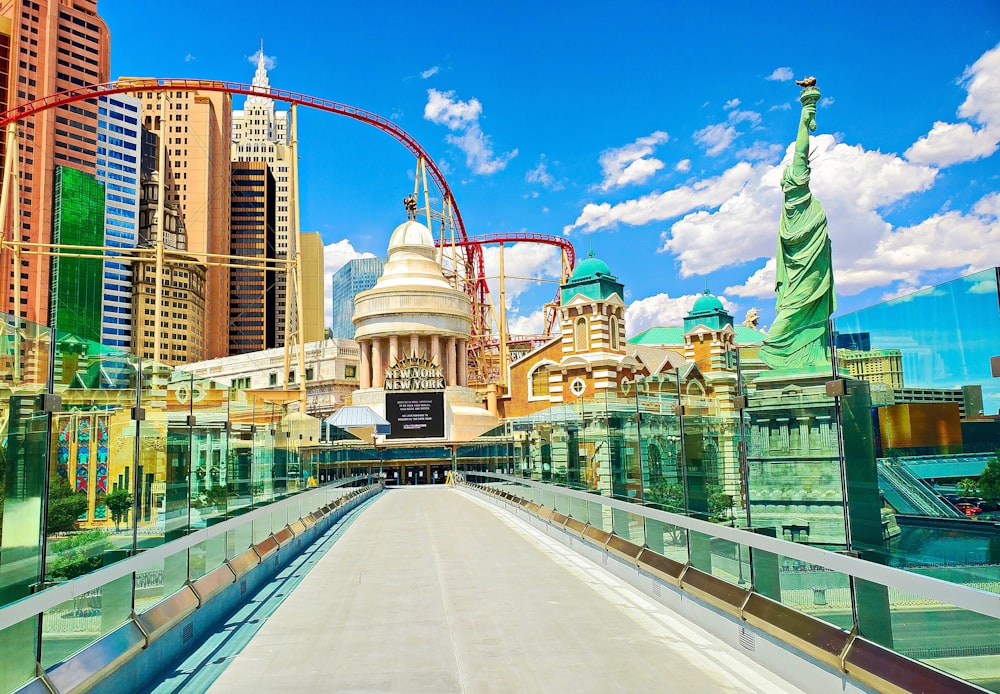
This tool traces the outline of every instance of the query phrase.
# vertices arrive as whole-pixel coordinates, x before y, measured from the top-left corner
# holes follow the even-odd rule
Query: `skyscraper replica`
[[[261,160],[231,163],[231,190],[232,200],[230,254],[249,258],[239,263],[251,267],[232,268],[230,272],[229,355],[244,354],[274,347],[278,323],[284,323],[276,314],[276,295],[275,276],[283,273],[265,267],[264,259],[275,259],[275,179],[266,163]]]
[[[123,95],[103,96],[98,99],[98,134],[97,181],[104,183],[104,231],[103,246],[119,248],[134,248],[137,243],[137,229],[140,194],[141,127],[139,123],[140,102],[132,96]],[[133,272],[133,264],[107,259],[103,263],[103,297],[101,305],[101,343],[127,351],[131,350],[133,337],[131,312]]]
[[[332,337],[353,339],[355,335],[355,327],[352,321],[354,310],[354,300],[359,293],[373,287],[381,275],[388,258],[381,257],[369,257],[350,260],[334,274],[332,280]]]
[[[31,3],[5,2],[0,10],[7,39],[0,42],[0,50],[7,54],[9,62],[4,109],[58,92],[109,82],[110,38],[106,24],[98,14],[96,0],[38,0]],[[85,101],[44,111],[20,121],[20,220],[15,220],[14,234],[26,241],[52,243],[56,167],[66,167],[94,176],[97,165],[98,112],[96,103]],[[0,260],[4,289],[0,294],[0,312],[20,315],[33,322],[44,324],[50,319],[51,259],[43,255],[24,255],[21,267],[15,268],[12,253],[6,250]]]
[[[164,92],[136,92],[142,104],[142,125],[165,141],[160,146],[164,156],[158,171],[165,179],[165,204],[173,204],[178,208],[179,222],[186,229],[188,250],[194,253],[228,254],[230,247],[230,166],[228,153],[232,111],[230,95],[224,93],[179,90]],[[205,285],[205,315],[219,317],[229,315],[229,269],[217,267],[207,267]],[[227,319],[206,321],[203,342],[204,359],[225,356],[229,347],[229,327]]]
[[[274,100],[265,96],[254,95],[247,98],[243,110],[233,110],[230,156],[233,162],[265,162],[274,176],[274,214],[275,258],[284,259],[288,257],[294,220],[292,206],[298,204],[291,199],[292,183],[289,112],[276,110]],[[285,273],[280,269],[273,278],[276,283],[274,313],[275,337],[273,346],[285,345],[285,316],[288,304]],[[266,92],[270,88],[262,44],[252,85]],[[320,339],[321,335],[306,336],[306,341]]]

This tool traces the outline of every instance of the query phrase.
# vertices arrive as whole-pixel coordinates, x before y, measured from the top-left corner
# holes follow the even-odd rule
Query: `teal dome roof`
[[[591,254],[576,266],[569,280],[577,280],[600,275],[607,276],[611,276],[610,270],[605,262],[595,257]]]
[[[695,302],[691,311],[692,314],[706,313],[724,310],[723,303],[706,289],[703,294]]]

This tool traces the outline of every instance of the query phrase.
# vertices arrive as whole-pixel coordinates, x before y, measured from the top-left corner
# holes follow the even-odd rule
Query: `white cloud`
[[[562,190],[564,186],[561,182],[555,180],[554,176],[548,172],[545,156],[541,155],[538,163],[535,168],[528,171],[525,177],[526,181],[530,183],[536,183],[549,190]],[[538,197],[537,190],[532,197]]]
[[[835,99],[832,97],[826,96],[828,97],[823,97],[820,101],[818,105],[821,108],[826,108],[833,105],[835,103]]]
[[[444,125],[451,130],[459,130],[467,128],[471,124],[477,123],[482,111],[481,103],[475,98],[468,101],[453,100],[454,91],[442,92],[432,88],[428,90],[428,100],[424,110],[424,118],[436,124]]]
[[[966,69],[960,82],[967,92],[967,97],[958,110],[958,116],[983,126],[977,129],[967,122],[955,123],[935,122],[930,132],[921,138],[906,151],[905,156],[913,162],[941,166],[947,166],[992,155],[1000,143],[1000,45],[983,54],[971,67]]]
[[[639,198],[612,205],[608,203],[588,203],[573,224],[564,227],[564,234],[576,229],[591,232],[614,227],[619,224],[640,225],[655,221],[662,221],[684,214],[692,209],[716,207],[742,189],[752,175],[752,166],[746,163],[739,163],[718,177],[706,179],[661,193],[650,193]]]
[[[948,123],[937,121],[927,135],[923,136],[905,152],[905,156],[913,163],[946,166],[991,155],[997,150],[999,130],[995,131],[989,128],[974,130],[969,123]]]
[[[424,110],[424,118],[434,123],[444,126],[458,134],[449,134],[446,138],[447,142],[457,147],[465,153],[467,166],[476,174],[488,175],[504,169],[509,161],[519,154],[517,148],[500,156],[495,156],[490,138],[481,131],[478,118],[482,115],[482,105],[476,98],[466,101],[453,99],[454,91],[441,92],[435,89],[428,89],[428,100]]]
[[[724,110],[730,110],[735,108],[740,105],[741,102],[739,98],[734,98],[727,101],[723,106]]]
[[[792,107],[791,103],[785,102],[780,104],[774,105],[769,108],[769,111],[780,110],[790,110]]]
[[[761,161],[772,161],[781,155],[783,149],[783,145],[758,141],[751,146],[737,151],[735,156],[740,159],[752,162]]]
[[[656,131],[647,136],[638,138],[632,143],[619,148],[610,149],[603,152],[599,160],[604,177],[597,189],[604,191],[619,188],[629,184],[642,183],[664,167],[664,162],[651,156],[657,145],[665,143],[669,140],[669,135],[662,131]]]
[[[691,168],[691,159],[683,159],[678,161],[674,168],[676,171],[684,173],[689,172]]]
[[[961,82],[967,91],[967,98],[959,108],[958,116],[986,125],[1000,125],[1000,45],[986,52],[971,67],[966,69]]]
[[[264,62],[266,70],[273,70],[276,66],[276,56],[268,56],[264,53]],[[262,52],[263,51],[259,50],[248,56],[247,60],[256,67]]]
[[[421,72],[420,75],[422,79],[427,79],[439,73],[440,69],[439,66],[434,66],[430,68]]]
[[[897,229],[881,237],[872,256],[858,259],[856,268],[872,277],[874,286],[900,280],[913,285],[922,284],[922,274],[936,270],[957,270],[963,274],[989,266],[995,258],[1000,257],[1000,225],[996,212],[1000,204],[1000,193],[993,193],[980,200],[969,215],[955,210],[935,215],[915,225]]]
[[[684,318],[690,311],[694,303],[702,294],[694,294],[672,297],[665,293],[661,293],[646,298],[633,301],[627,308],[625,316],[627,337],[631,338],[651,327],[664,326],[674,326],[682,324]],[[724,297],[719,297],[727,311],[732,312],[736,306]]]
[[[332,276],[349,261],[353,259],[367,257],[375,257],[373,253],[356,251],[348,238],[343,240],[324,245],[324,316],[325,326],[329,327],[332,323]]]
[[[543,334],[545,330],[544,322],[545,318],[543,310],[539,309],[527,315],[523,316],[514,314],[508,316],[508,335],[536,335]]]
[[[776,262],[774,258],[770,258],[764,265],[750,276],[743,285],[730,286],[725,288],[725,293],[746,297],[773,297],[775,288]]]
[[[759,125],[761,119],[761,115],[754,111],[740,110],[742,111],[733,111],[730,113],[728,118],[730,123],[735,124],[746,121],[751,123],[754,126]]]
[[[189,53],[184,57],[185,62],[192,62],[196,60],[196,58],[193,54]]]
[[[710,125],[695,132],[693,137],[696,142],[707,147],[706,153],[710,156],[717,156],[726,149],[739,134],[735,128],[724,123]]]
[[[773,81],[791,81],[795,75],[789,67],[778,67],[767,77],[765,79]]]
[[[850,293],[864,289],[861,276],[851,277],[848,269],[856,267],[858,259],[871,256],[878,240],[891,229],[877,210],[931,187],[937,173],[935,169],[909,163],[896,156],[835,142],[834,136],[826,134],[811,138],[811,150],[814,163],[812,189],[828,213],[839,292]],[[720,268],[774,256],[781,202],[779,182],[781,172],[790,159],[792,148],[790,144],[780,165],[740,163],[744,185],[716,203],[717,211],[693,211],[677,222],[663,236],[661,251],[671,253],[679,259],[681,277],[708,273]],[[751,278],[743,290],[732,293],[747,296],[773,295],[773,278],[765,283],[763,277]]]

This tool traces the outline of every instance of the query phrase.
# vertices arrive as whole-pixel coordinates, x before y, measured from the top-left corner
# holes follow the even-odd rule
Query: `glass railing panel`
[[[263,518],[255,519],[252,523],[252,542],[256,545],[268,538],[272,532],[272,520],[270,514],[266,514]]]
[[[7,692],[15,691],[29,681],[35,678],[37,657],[36,649],[37,617],[31,617],[0,631],[0,690]]]
[[[589,502],[583,499],[572,497],[570,503],[570,511],[568,515],[576,519],[586,523],[589,519]]]
[[[128,574],[80,595],[43,613],[41,663],[43,668],[50,668],[122,625],[130,618],[132,607],[132,575]]]
[[[227,456],[227,444],[226,419],[228,411],[229,389],[208,379],[191,378],[189,386],[191,407],[194,425],[191,432],[192,469],[191,482],[192,528],[198,529],[216,524],[228,518],[229,486]]]
[[[283,504],[278,508],[272,509],[270,514],[271,520],[271,533],[277,533],[284,529],[288,523],[288,508]]]
[[[610,532],[612,530],[611,513],[611,509],[600,501],[587,501],[588,510],[587,521],[593,526]]]
[[[252,524],[248,522],[240,525],[226,533],[226,551],[228,559],[232,559],[238,556],[251,547],[253,543],[253,531]]]
[[[858,581],[859,621],[861,634],[906,656],[925,663],[994,692],[1000,691],[1000,620],[919,596],[880,586],[869,586],[870,590],[882,595],[887,594],[888,607],[866,620],[861,608],[863,581]]]
[[[852,629],[854,622],[852,607],[851,585],[850,576],[820,566],[757,549],[744,550],[745,555],[749,555],[752,570],[753,586],[755,591],[790,608],[806,613],[848,631]],[[744,578],[748,574],[744,566]]]
[[[688,562],[688,531],[681,527],[651,518],[647,518],[644,525],[645,543],[651,550],[683,564]]]
[[[227,448],[226,456],[227,511],[229,516],[239,515],[252,508],[252,478],[254,449],[253,442],[255,428],[253,420],[253,408],[245,391],[239,390],[231,393],[227,405],[228,431],[226,435]]]
[[[749,588],[751,575],[749,548],[730,540],[714,536],[708,538],[708,572],[714,576],[735,585]],[[705,570],[705,552],[704,537],[699,533],[692,533],[691,541],[692,563],[698,568]],[[696,556],[700,562],[693,561]]]
[[[44,410],[40,394],[46,391],[53,345],[51,330],[4,314],[0,316],[0,464],[7,466],[4,481],[4,500],[0,508],[0,606],[27,596],[41,579],[41,552],[42,511],[45,486],[53,465],[47,454],[47,441],[49,430],[49,415]]]

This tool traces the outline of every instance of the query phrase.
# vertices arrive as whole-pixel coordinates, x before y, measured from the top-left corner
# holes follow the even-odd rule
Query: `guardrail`
[[[932,658],[937,666],[952,653],[966,657],[992,654],[995,649],[987,645],[963,649],[950,642],[946,633],[931,621],[932,639],[940,640],[943,649],[912,648],[913,658],[866,636],[865,619],[859,619],[859,593],[883,592],[887,619],[893,596],[903,596],[937,614],[960,609],[987,618],[1000,619],[1000,595],[842,554],[583,491],[500,474],[465,471],[466,485],[488,494],[559,529],[574,538],[691,595],[880,691],[988,691],[953,674],[920,660]],[[785,591],[755,584],[754,570],[771,566],[774,575],[793,581],[802,574],[780,572],[784,562],[800,562],[811,567],[809,578],[820,585]],[[835,613],[825,597],[841,587],[849,600],[844,617],[853,625],[847,629],[823,618]],[[995,680],[994,665],[981,665],[982,679]],[[802,592],[813,596],[811,607],[803,610]],[[676,539],[667,547],[653,548],[649,545],[663,545],[666,535]],[[841,586],[831,584],[830,578],[846,579]],[[822,585],[819,567],[828,570]]]
[[[21,691],[57,692],[84,691],[163,638],[188,617],[227,590],[238,590],[231,600],[246,594],[246,579],[260,566],[266,575],[302,550],[310,535],[333,522],[356,505],[381,490],[381,485],[350,486],[368,481],[368,476],[356,476],[305,492],[253,510],[52,587],[0,608],[0,644],[11,646],[11,639],[41,632],[42,654],[34,650],[35,658],[42,661],[37,670],[45,672],[32,681],[36,668],[34,661],[18,685],[9,672],[4,677],[5,688]],[[109,624],[110,603],[68,613],[74,619],[91,619],[91,612],[107,611],[99,633],[74,654],[46,668],[43,656],[47,642],[46,620],[57,619],[61,606],[82,604],[81,600],[102,602],[102,597],[121,595],[124,581],[132,591],[131,613],[123,612],[124,618]],[[187,579],[174,591],[153,602],[136,600],[142,588],[137,577],[162,571],[172,556],[190,562],[189,549],[212,542],[227,546],[226,557],[214,566],[206,566],[204,572],[190,572],[190,564],[183,565]],[[13,649],[4,647],[3,661],[9,664]],[[237,535],[248,540],[245,546],[230,541]],[[283,527],[274,528],[273,518],[283,518]],[[287,547],[292,551],[281,559],[275,556]]]

